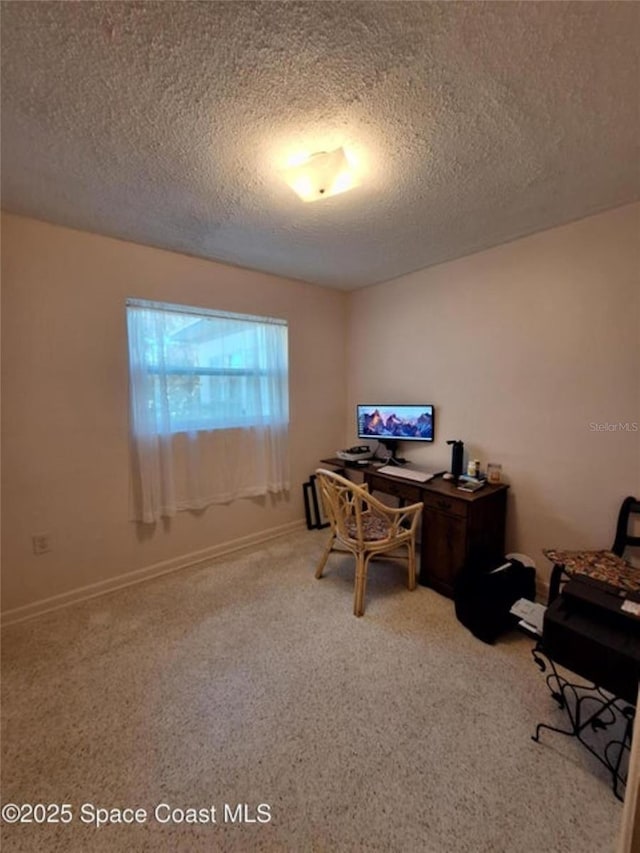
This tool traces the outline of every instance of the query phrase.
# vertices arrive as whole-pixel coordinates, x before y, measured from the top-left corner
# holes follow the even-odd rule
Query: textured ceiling
[[[2,2],[2,202],[7,210],[83,229],[348,290],[371,284],[640,198],[639,141],[640,5],[632,2],[275,2]],[[299,201],[278,173],[293,153],[327,150],[343,145],[358,161],[363,184],[354,191],[311,204]]]

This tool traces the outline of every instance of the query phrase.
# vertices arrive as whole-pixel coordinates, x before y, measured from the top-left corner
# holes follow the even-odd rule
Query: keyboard
[[[434,475],[423,471],[419,471],[415,469],[391,465],[387,465],[377,469],[378,472],[394,476],[400,478],[420,482],[426,482],[433,479]]]

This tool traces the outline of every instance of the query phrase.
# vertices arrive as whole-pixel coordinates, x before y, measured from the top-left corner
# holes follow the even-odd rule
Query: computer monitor
[[[358,438],[363,439],[376,439],[394,451],[398,441],[411,441],[434,442],[434,406],[430,404],[413,405],[403,404],[394,405],[388,404],[357,404],[357,416]]]

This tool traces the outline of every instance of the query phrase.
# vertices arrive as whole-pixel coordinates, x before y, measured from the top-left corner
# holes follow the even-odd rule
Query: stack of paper
[[[544,615],[546,608],[544,605],[533,602],[527,599],[521,598],[512,605],[510,612],[520,618],[519,624],[526,629],[531,630],[542,637]]]

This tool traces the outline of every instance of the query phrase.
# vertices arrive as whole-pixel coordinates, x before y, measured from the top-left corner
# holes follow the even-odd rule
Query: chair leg
[[[560,590],[561,577],[563,572],[563,566],[560,564],[554,564],[551,574],[549,583],[548,606],[558,597]]]
[[[317,579],[321,578],[325,566],[336,539],[336,534],[332,532],[332,534],[327,545],[315,572],[315,576]]]
[[[358,553],[356,557],[356,570],[354,600],[354,615],[358,617],[362,616],[364,612],[364,603],[366,587],[366,583],[367,561],[363,553]]]
[[[415,590],[416,586],[416,560],[415,547],[414,543],[409,542],[407,546],[408,548],[408,590]]]

